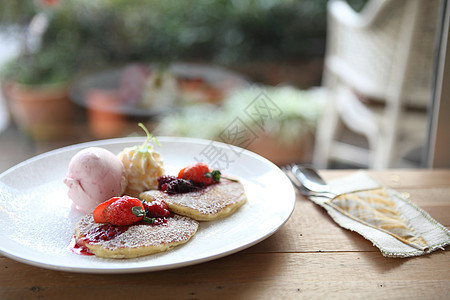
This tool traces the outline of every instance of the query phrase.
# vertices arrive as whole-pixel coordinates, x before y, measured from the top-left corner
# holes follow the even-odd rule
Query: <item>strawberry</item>
[[[191,180],[195,183],[200,183],[205,185],[209,185],[213,183],[213,178],[205,176],[206,175],[210,173],[211,171],[207,165],[207,164],[202,162],[198,162],[188,166],[180,170],[178,177],[180,179]]]
[[[139,221],[143,219],[144,215],[139,213],[145,211],[142,202],[138,199],[133,197],[127,196],[123,196],[121,197],[114,197],[107,201],[102,203],[94,210],[93,214],[95,222],[100,223],[108,223],[112,225],[123,226],[130,225]]]
[[[167,217],[171,214],[166,203],[161,201],[155,200],[154,200],[150,202],[143,202],[144,207],[147,213],[147,216],[153,218],[160,218]]]
[[[106,223],[107,221],[103,213],[106,207],[108,206],[115,201],[121,198],[119,197],[114,197],[100,204],[94,209],[93,214],[94,221],[97,223]]]
[[[105,209],[103,213],[108,223],[119,226],[130,225],[139,221],[144,217],[142,216],[136,216],[134,212],[135,207],[140,208],[143,212],[144,208],[142,203],[139,199],[125,196],[113,202],[108,206]]]
[[[211,184],[220,182],[221,178],[236,182],[238,180],[222,176],[220,170],[212,170],[208,167],[206,163],[199,162],[188,166],[180,170],[178,176],[179,179],[191,180],[196,184],[200,184],[206,186]]]

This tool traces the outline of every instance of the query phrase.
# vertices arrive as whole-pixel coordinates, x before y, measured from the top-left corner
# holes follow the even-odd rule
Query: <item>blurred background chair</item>
[[[331,0],[328,5],[328,32],[323,81],[327,92],[328,102],[318,129],[313,159],[313,164],[319,168],[328,168],[331,161],[340,161],[363,167],[381,169],[399,166],[399,158],[412,149],[416,149],[425,142],[427,110],[431,100],[431,88],[438,16],[439,15],[440,0],[370,0],[360,13],[355,12],[344,0]],[[355,143],[356,137],[364,137],[363,142]]]

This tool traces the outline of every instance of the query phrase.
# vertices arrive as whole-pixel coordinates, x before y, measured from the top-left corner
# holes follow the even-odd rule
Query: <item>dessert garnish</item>
[[[158,178],[158,189],[169,194],[185,193],[199,190],[213,184],[220,182],[221,178],[236,182],[238,180],[222,176],[220,170],[211,170],[206,163],[198,162],[187,166],[180,170],[177,177],[166,175]]]
[[[191,180],[181,179],[174,176],[170,176],[166,175],[159,178],[158,179],[158,189],[169,194],[173,194],[184,193],[195,191],[200,189],[204,187],[204,185],[202,184],[196,184]]]
[[[143,219],[144,215],[137,215],[133,212],[139,210],[145,211],[142,203],[139,199],[132,197],[126,196],[121,197],[115,197],[108,200],[104,202],[97,206],[93,213],[94,221],[97,223],[108,223],[112,225],[121,226],[130,225],[135,223]]]
[[[148,130],[143,123],[138,123],[138,126],[142,128],[146,134],[147,138],[145,142],[141,145],[136,146],[137,150],[142,152],[145,153],[152,151],[153,151],[153,146],[150,144],[148,143],[151,141],[155,143],[160,147],[161,147],[161,145],[155,136],[152,135]]]
[[[164,174],[163,163],[162,159],[159,153],[154,150],[153,145],[149,142],[153,142],[160,145],[156,138],[152,136],[142,123],[138,125],[143,129],[147,136],[147,138],[142,145],[138,145],[131,147],[127,147],[120,152],[118,156],[122,163],[127,174],[128,184],[125,194],[133,196],[137,196],[142,191],[150,189],[156,189],[158,185],[157,179]]]
[[[150,202],[143,200],[142,199],[142,203],[144,207],[144,211],[138,206],[132,208],[132,212],[138,217],[143,216],[143,221],[150,224],[159,225],[167,222],[166,217],[170,217],[170,212],[167,206],[164,202],[155,200]]]
[[[112,198],[98,205],[93,212],[93,218],[96,223],[108,223],[117,226],[122,226],[131,225],[140,221],[151,224],[154,224],[157,218],[164,218],[169,216],[170,212],[164,202],[158,201],[147,202],[136,198],[125,195],[125,196]],[[162,223],[164,223],[164,220],[158,220],[155,225]]]
[[[229,178],[222,176],[220,170],[212,170],[208,167],[206,163],[202,162],[198,162],[187,166],[179,171],[178,178],[183,179],[190,180],[198,184],[203,184],[206,186],[211,184],[220,182],[221,177],[222,178],[233,181],[237,181],[237,180]]]

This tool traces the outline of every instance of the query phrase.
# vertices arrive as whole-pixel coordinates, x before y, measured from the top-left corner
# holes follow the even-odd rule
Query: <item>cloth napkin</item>
[[[390,257],[407,257],[423,255],[444,247],[450,244],[450,231],[440,224],[426,212],[411,202],[400,193],[394,190],[381,185],[362,170],[349,175],[329,182],[331,190],[339,195],[332,199],[320,197],[309,197],[312,201],[326,209],[329,215],[342,227],[358,233],[370,241],[379,248],[383,256]]]

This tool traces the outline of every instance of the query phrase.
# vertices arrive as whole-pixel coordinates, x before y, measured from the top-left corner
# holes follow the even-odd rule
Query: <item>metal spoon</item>
[[[311,196],[318,196],[330,198],[333,198],[337,195],[331,191],[330,187],[322,178],[317,172],[314,168],[304,166],[296,165],[292,165],[291,168],[292,173],[302,186],[307,190],[308,190]]]
[[[292,169],[289,165],[288,167],[283,167],[282,169],[286,174],[294,186],[298,189],[301,194],[307,197],[312,196],[314,196],[312,192],[305,188],[299,181],[294,174],[293,175]]]

